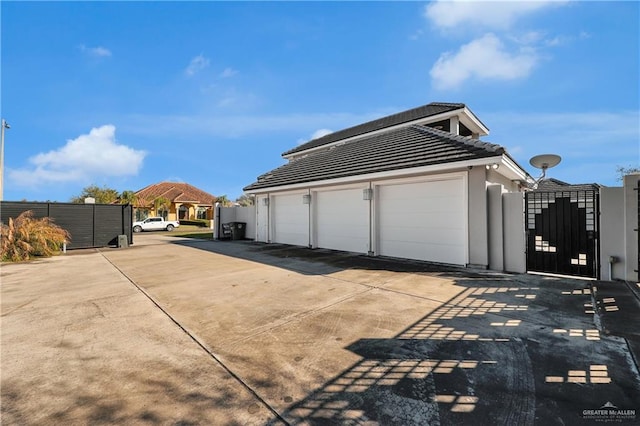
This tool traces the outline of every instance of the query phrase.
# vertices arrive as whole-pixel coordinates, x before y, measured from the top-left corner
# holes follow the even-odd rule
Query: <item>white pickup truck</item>
[[[151,231],[156,230],[162,230],[171,231],[175,228],[180,226],[178,221],[166,221],[161,217],[150,217],[142,221],[138,221],[133,223],[133,232]]]

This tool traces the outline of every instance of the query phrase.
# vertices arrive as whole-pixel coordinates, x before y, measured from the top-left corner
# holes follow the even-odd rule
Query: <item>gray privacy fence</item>
[[[7,225],[9,218],[15,218],[23,212],[30,210],[34,212],[34,218],[51,217],[55,224],[68,231],[71,235],[71,241],[66,247],[70,249],[101,247],[118,245],[118,235],[126,235],[128,243],[132,244],[132,205],[83,204],[36,202],[0,202],[0,220]]]

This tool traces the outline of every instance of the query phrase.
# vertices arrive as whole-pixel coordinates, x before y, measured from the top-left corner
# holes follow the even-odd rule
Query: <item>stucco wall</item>
[[[492,184],[487,186],[488,208],[488,222],[489,238],[488,242],[489,256],[489,269],[500,271],[504,270],[503,245],[503,214],[502,197],[503,185]]]
[[[637,190],[640,179],[640,174],[632,174],[624,177],[624,213],[625,235],[625,254],[626,252],[625,280],[633,282],[638,282],[638,272],[636,272],[638,266],[638,231],[636,230],[639,226],[638,221],[638,202],[639,190]]]
[[[487,268],[489,264],[488,247],[487,195],[486,186],[486,170],[484,166],[479,167],[477,166],[469,170],[468,178],[469,226],[469,264],[474,267]]]
[[[256,213],[255,206],[250,206],[246,207],[219,207],[218,220],[220,224],[232,222],[245,222],[247,226],[245,233],[245,237],[248,239],[254,239],[256,234]],[[219,231],[219,224],[215,224],[215,229]]]
[[[504,270],[510,272],[522,273],[526,272],[526,243],[524,213],[524,193],[513,192],[515,193],[506,193],[502,195],[503,213],[503,226]]]
[[[494,170],[491,169],[487,171],[487,180],[488,184],[499,184],[503,186],[503,190],[507,192],[516,192],[520,191],[518,183],[515,183],[504,176],[500,174]]]
[[[625,251],[624,210],[624,190],[620,187],[604,187],[600,189],[600,252],[601,280],[625,279],[625,269],[626,255]],[[613,256],[617,257],[619,261],[611,265],[611,275],[609,271],[609,258]]]

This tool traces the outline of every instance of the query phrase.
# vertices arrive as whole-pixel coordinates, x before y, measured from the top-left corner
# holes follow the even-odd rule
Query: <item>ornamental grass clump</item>
[[[1,239],[0,248],[0,256],[3,261],[21,261],[28,260],[34,257],[47,257],[57,253],[60,251],[64,243],[70,241],[71,237],[69,232],[54,224],[52,219],[48,217],[38,218],[33,218],[33,211],[25,211],[16,218],[9,218],[8,225],[0,224],[0,235]]]

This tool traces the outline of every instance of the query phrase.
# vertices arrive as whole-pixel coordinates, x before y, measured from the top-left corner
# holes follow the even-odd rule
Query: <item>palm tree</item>
[[[221,195],[216,197],[216,202],[220,204],[220,206],[225,207],[227,207],[232,206],[232,202],[230,201],[226,195]]]
[[[166,212],[167,214],[169,210],[171,205],[171,201],[170,200],[163,196],[159,196],[153,200],[153,204],[154,208],[155,211],[158,216],[163,216],[166,220]],[[165,214],[161,215],[159,210],[164,210]]]
[[[135,206],[137,206],[139,200],[137,194],[133,191],[129,190],[125,190],[120,194],[119,199],[119,203],[122,204],[129,204]]]
[[[254,197],[250,195],[246,194],[244,194],[239,197],[236,201],[239,205],[245,207],[254,205]]]

